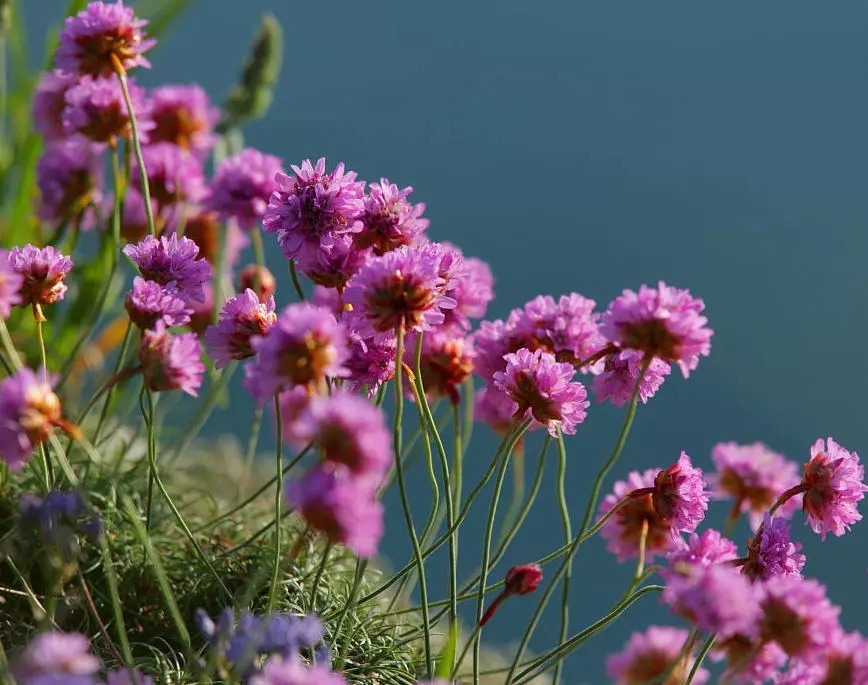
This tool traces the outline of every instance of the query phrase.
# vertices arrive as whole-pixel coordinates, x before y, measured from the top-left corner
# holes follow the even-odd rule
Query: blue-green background
[[[370,181],[382,176],[416,187],[415,200],[427,202],[433,238],[450,240],[490,263],[498,281],[491,316],[501,316],[538,293],[580,292],[604,305],[623,289],[663,279],[703,297],[715,335],[712,354],[688,381],[674,374],[640,415],[617,473],[670,464],[684,448],[700,466],[710,466],[709,450],[718,440],[763,441],[801,462],[814,439],[831,435],[850,448],[867,450],[866,385],[868,172],[868,4],[772,0],[763,3],[615,2],[328,2],[198,0],[167,34],[153,55],[154,71],[139,74],[142,84],[199,81],[219,102],[232,84],[261,14],[273,11],[285,29],[284,69],[270,114],[247,130],[247,141],[294,164],[307,157],[342,161]],[[806,573],[827,582],[847,627],[866,630],[866,529],[821,543],[798,515],[792,528],[808,554]],[[618,566],[599,541],[587,544],[576,559],[571,623],[577,630],[600,616],[625,587],[632,568]],[[591,479],[613,443],[622,414],[610,406],[595,406],[569,446],[569,490],[575,518],[580,518]],[[652,598],[572,657],[565,670],[565,683],[604,683],[603,658],[646,622],[669,619]],[[551,478],[523,536],[494,577],[561,544]],[[485,635],[504,644],[519,636],[534,598],[508,603]],[[391,498],[385,552],[400,564],[409,553],[397,502]],[[25,11],[37,32],[67,4],[58,0],[25,0]],[[243,440],[250,417],[241,396],[211,429],[224,429],[230,420]],[[466,460],[471,473],[488,462],[494,442],[480,429]],[[477,515],[462,534],[466,566],[477,564],[482,523]],[[548,614],[531,644],[538,651],[551,647],[557,630],[555,612]],[[445,596],[444,558],[430,580],[433,597]],[[414,502],[421,517],[428,491],[420,475]],[[709,514],[716,526],[723,520],[727,505],[718,503]],[[273,270],[285,273],[276,248],[268,254]]]

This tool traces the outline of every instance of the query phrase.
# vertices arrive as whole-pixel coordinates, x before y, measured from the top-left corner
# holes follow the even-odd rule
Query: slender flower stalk
[[[559,506],[564,530],[564,537],[565,543],[569,543],[573,538],[568,504],[566,497],[566,448],[563,435],[559,431],[558,440],[558,452],[559,456],[558,467],[557,490]],[[569,610],[570,588],[573,564],[569,563],[564,574],[559,643],[564,642],[567,638],[569,622]],[[553,673],[553,682],[559,682],[562,669],[563,661],[557,661]],[[644,563],[644,550],[643,548],[642,559]]]
[[[274,399],[274,408],[276,416],[276,445],[275,449],[276,477],[276,488],[274,504],[275,517],[274,544],[274,556],[270,589],[268,597],[268,612],[272,612],[276,606],[278,585],[280,576],[281,550],[281,526],[280,522],[281,516],[283,484],[282,443],[282,429],[281,410],[279,394],[275,392]]]

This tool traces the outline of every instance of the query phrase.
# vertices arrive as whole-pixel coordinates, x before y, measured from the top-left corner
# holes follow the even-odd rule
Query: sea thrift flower
[[[242,269],[239,275],[239,292],[243,292],[248,289],[253,290],[257,295],[260,301],[264,303],[268,301],[272,298],[276,290],[276,280],[273,274],[267,267],[251,264]],[[313,304],[322,305],[314,296],[313,300]]]
[[[30,368],[23,367],[14,374],[0,381],[0,457],[13,470],[18,470],[30,457],[34,449],[48,438],[57,424],[61,421],[61,408],[60,401],[53,390],[55,379],[47,374],[44,369],[34,373]]]
[[[342,290],[346,287],[348,282],[367,262],[370,256],[370,252],[358,250],[354,247],[350,238],[346,236],[337,236],[329,252],[322,251],[303,262],[299,262],[302,272],[314,283],[321,286]]]
[[[144,38],[143,28],[148,22],[135,17],[133,10],[122,3],[92,2],[74,17],[67,18],[59,38],[59,46],[55,54],[55,61],[58,69],[93,76],[107,76],[116,71],[116,65],[127,71],[138,66],[151,67],[143,55],[156,41]]]
[[[171,285],[165,286],[153,281],[146,280],[139,276],[135,276],[131,290],[126,294],[125,307],[132,323],[143,329],[153,328],[157,321],[162,321],[167,327],[180,326],[187,324],[190,320],[191,309],[179,296]]]
[[[331,288],[319,285],[315,285],[310,300],[313,304],[329,309],[338,319],[344,315],[344,306],[340,291],[335,288]]]
[[[143,330],[139,356],[146,385],[151,391],[182,390],[193,397],[197,396],[197,390],[201,385],[205,368],[201,360],[202,348],[195,334],[189,333],[173,336],[168,333],[163,322],[158,320],[153,329]]]
[[[482,616],[479,625],[483,626],[490,620],[504,600],[513,595],[523,595],[531,593],[537,588],[543,577],[542,570],[538,564],[532,563],[510,568],[505,577],[505,588],[494,600]]]
[[[519,336],[514,334],[514,322],[522,315],[521,310],[513,310],[508,324],[501,320],[489,321],[482,321],[472,336],[473,345],[476,351],[475,370],[476,374],[489,381],[493,379],[494,374],[505,369],[506,363],[503,356],[522,348],[533,349],[534,343],[530,340],[521,340]]]
[[[253,676],[250,680],[250,685],[346,685],[346,681],[343,676],[320,665],[308,666],[304,665],[297,659],[270,658],[266,663],[261,672]]]
[[[102,200],[100,188],[102,177],[102,163],[93,145],[81,138],[55,141],[43,152],[37,163],[37,182],[40,192],[40,200],[37,207],[37,215],[48,224],[57,225],[70,220],[80,222],[80,228],[87,229],[94,227],[96,217],[90,206],[98,206]]]
[[[97,78],[85,76],[67,90],[65,97],[66,106],[62,114],[64,132],[68,135],[78,134],[96,143],[106,143],[130,137],[132,130],[129,115],[118,79],[113,77]],[[153,128],[153,124],[144,91],[133,83],[131,78],[128,87],[141,139],[146,141],[148,132]]]
[[[205,343],[209,349],[209,354],[215,361],[215,368],[223,368],[233,359],[240,360],[253,356],[254,352],[251,341],[254,336],[266,336],[277,319],[273,297],[262,303],[252,289],[248,289],[226,301],[220,313],[217,325],[208,327],[205,333]]]
[[[390,184],[388,179],[382,178],[380,182],[370,184],[369,193],[364,199],[364,213],[361,217],[363,229],[354,235],[354,243],[361,249],[371,249],[375,255],[380,255],[403,246],[414,244],[430,223],[427,219],[421,218],[425,208],[424,203],[412,204],[407,199],[413,190],[412,186],[400,189],[394,184]]]
[[[45,682],[62,682],[73,685],[96,683],[95,676],[101,666],[100,661],[89,652],[89,641],[85,636],[77,633],[46,632],[32,638],[25,649],[14,670],[18,682],[27,685],[34,685]],[[56,677],[54,681],[47,678]]]
[[[21,304],[21,288],[24,282],[24,275],[15,270],[10,262],[8,250],[0,250],[0,317],[7,318],[10,314],[12,307]]]
[[[112,670],[107,672],[106,677],[106,685],[154,685],[154,681],[151,677],[143,675],[139,670],[135,669],[131,670],[126,668]]]
[[[712,656],[715,660],[726,659],[728,664],[724,677],[725,682],[742,683],[763,683],[775,677],[787,661],[787,655],[775,642],[762,643],[755,639],[742,635],[735,635],[722,641],[716,642]]]
[[[669,523],[673,534],[680,532],[693,532],[704,517],[708,504],[709,494],[705,489],[706,484],[701,470],[692,466],[689,456],[683,450],[676,463],[665,470],[659,472],[655,478],[652,499],[654,507],[660,516]]]
[[[601,373],[595,377],[592,386],[598,402],[603,402],[608,399],[616,406],[620,407],[631,400],[644,365],[644,358],[642,352],[626,349],[605,357],[605,365]],[[639,386],[638,398],[643,404],[653,397],[671,371],[670,365],[657,358],[653,358],[646,369]]]
[[[382,384],[392,379],[395,371],[396,349],[397,345],[395,337],[382,334],[378,334],[368,337],[363,337],[354,332],[350,323],[350,340],[349,355],[345,364],[348,372],[347,379],[351,381],[355,392],[367,387],[369,396],[373,396]]]
[[[461,267],[457,274],[453,277],[446,291],[446,295],[455,300],[456,304],[454,308],[445,311],[444,327],[453,327],[460,331],[466,331],[471,329],[470,319],[480,318],[484,316],[488,305],[494,297],[493,285],[494,281],[490,268],[486,263],[478,259],[463,257]]]
[[[856,452],[850,452],[836,442],[831,437],[824,441],[819,439],[812,447],[810,460],[804,467],[803,485],[805,489],[803,508],[808,518],[808,522],[815,533],[821,534],[823,540],[829,531],[838,536],[844,535],[851,525],[862,518],[857,509],[857,503],[863,499],[866,488],[864,481],[864,469]]]
[[[151,197],[160,205],[170,205],[183,202],[197,202],[205,197],[206,189],[202,162],[192,154],[175,145],[168,143],[157,143],[143,148],[143,156],[147,172]],[[141,187],[141,176],[137,165],[133,165],[130,182],[136,187]]]
[[[68,272],[72,269],[73,263],[71,259],[50,246],[39,248],[29,244],[22,248],[14,247],[8,254],[9,265],[24,277],[20,292],[21,299],[20,306],[33,306],[37,320],[45,320],[41,310],[41,305],[50,304],[62,300],[67,290],[64,280]]]
[[[251,344],[257,355],[255,361],[245,367],[245,386],[254,397],[265,400],[281,389],[298,385],[314,388],[321,387],[327,377],[341,377],[347,374],[343,364],[349,350],[346,331],[326,309],[306,303],[298,303],[286,307],[278,317],[268,336],[252,338]]]
[[[470,340],[461,336],[455,337],[438,329],[423,334],[420,364],[421,375],[426,394],[434,398],[447,397],[455,404],[460,402],[459,386],[472,373],[474,353]],[[405,358],[410,368],[415,368],[415,351],[416,339],[414,334],[407,338]]]
[[[205,90],[196,84],[188,85],[164,85],[150,90],[150,106],[152,118],[155,126],[149,137],[151,143],[170,143],[202,157],[207,155],[215,141],[213,130],[219,118],[219,109],[213,106]]]
[[[33,106],[32,110],[34,127],[43,137],[45,141],[57,141],[65,136],[62,114],[66,106],[65,94],[68,89],[76,83],[76,77],[72,74],[56,70],[42,74],[33,94]]]
[[[756,535],[748,544],[748,561],[743,567],[743,572],[752,579],[766,579],[774,576],[787,575],[800,576],[806,560],[805,555],[799,553],[801,544],[790,541],[790,526],[783,518],[771,518],[766,512],[763,522]]]
[[[374,486],[369,480],[353,477],[348,469],[326,465],[319,465],[310,470],[305,477],[287,482],[287,497],[292,507],[301,513],[308,525],[326,535],[331,541],[344,544],[353,550],[359,557],[368,558],[376,554],[383,530],[383,507],[375,498]]]
[[[122,237],[128,242],[138,242],[145,238],[149,232],[144,200],[139,189],[131,186],[126,189],[123,207],[121,230]],[[152,197],[151,204],[155,227],[155,231],[157,235],[163,234],[168,218],[161,213],[161,209]]]
[[[833,645],[840,630],[838,619],[840,610],[828,600],[824,586],[814,580],[805,579],[797,575],[779,575],[767,579],[762,586],[763,594],[761,602],[762,616],[760,631],[765,641],[773,640],[792,658],[812,662],[820,660],[829,646]]]
[[[820,666],[822,677],[819,681],[822,685],[834,685],[838,683],[855,684],[868,682],[868,640],[858,632],[838,635],[826,654],[825,663]]]
[[[267,208],[269,199],[276,186],[275,177],[282,169],[282,161],[278,158],[247,147],[237,155],[226,159],[218,165],[214,177],[211,182],[206,204],[220,215],[222,219],[235,218],[242,229],[251,230],[260,224]]]
[[[695,658],[690,654],[682,656],[682,650],[689,637],[687,630],[663,626],[651,626],[642,633],[633,633],[622,651],[606,658],[606,670],[611,682],[617,685],[643,685],[650,682],[657,682],[663,685],[678,685],[684,682]],[[706,683],[709,677],[708,671],[700,668],[693,678],[693,683]],[[667,674],[666,680],[661,678]]]
[[[474,403],[474,416],[475,420],[486,423],[496,431],[504,433],[509,431],[514,424],[513,417],[515,404],[510,398],[492,384],[481,389],[476,393]]]
[[[428,250],[412,247],[399,249],[374,258],[367,262],[351,280],[344,295],[344,301],[352,306],[360,333],[366,334],[394,332],[399,329],[422,331],[443,323],[444,319],[443,310],[453,308],[456,301],[442,295],[444,281],[439,274],[440,265],[434,255]]]
[[[552,437],[557,437],[558,433],[574,434],[576,425],[582,422],[586,415],[585,410],[589,405],[584,386],[580,383],[571,381],[576,371],[570,364],[556,362],[554,356],[541,350],[534,352],[524,349],[506,356],[506,371],[495,373],[494,384],[515,402],[514,419],[524,419],[530,417],[547,428]]]
[[[364,211],[363,183],[356,181],[356,172],[346,172],[343,163],[338,164],[333,172],[327,173],[325,158],[320,158],[315,167],[306,159],[300,167],[292,165],[293,177],[280,173],[276,176],[276,188],[269,200],[263,223],[264,230],[275,233],[286,257],[297,261],[301,269],[306,271],[309,265],[316,263],[318,252],[331,252],[338,236],[360,232],[362,228],[360,218]]]
[[[700,356],[707,356],[710,352],[710,342],[713,331],[706,326],[707,320],[701,313],[704,308],[702,300],[692,297],[688,291],[668,286],[661,281],[656,288],[640,287],[639,293],[627,289],[610,304],[601,321],[601,331],[606,338],[622,347],[639,350],[649,356],[658,358],[669,363],[678,363],[685,378],[698,364]]]
[[[204,302],[205,296],[203,286],[211,279],[211,265],[205,260],[197,258],[200,250],[193,240],[173,234],[169,237],[163,236],[158,239],[148,235],[140,243],[124,246],[123,251],[137,266],[142,276],[146,279],[163,285],[174,284],[181,298],[188,302],[193,301]]]
[[[714,529],[707,529],[700,535],[691,532],[688,543],[680,537],[675,540],[672,549],[667,556],[669,567],[676,572],[689,566],[698,566],[705,567],[734,560],[738,557],[736,544]],[[667,577],[669,570],[661,568],[661,574]]]
[[[731,498],[735,500],[733,515],[747,510],[753,530],[758,529],[764,514],[784,491],[799,483],[797,465],[760,442],[744,445],[728,442],[715,445],[710,456],[718,470],[713,479],[714,489],[713,496],[717,498]],[[798,506],[797,500],[791,499],[776,511],[777,515],[788,517]]]

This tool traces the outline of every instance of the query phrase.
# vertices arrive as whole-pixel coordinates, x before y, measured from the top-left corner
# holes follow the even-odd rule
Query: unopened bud
[[[239,286],[239,292],[243,292],[248,288],[254,291],[257,295],[261,303],[265,303],[274,293],[276,289],[276,281],[272,273],[267,267],[251,264],[244,268],[240,273]]]
[[[505,578],[506,590],[509,594],[514,594],[523,595],[532,592],[537,588],[543,577],[542,570],[538,564],[532,563],[513,567],[508,571]]]

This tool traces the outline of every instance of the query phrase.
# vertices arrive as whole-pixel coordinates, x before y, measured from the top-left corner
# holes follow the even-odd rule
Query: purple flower
[[[423,334],[420,364],[421,374],[426,395],[435,398],[448,397],[455,405],[460,402],[459,386],[473,371],[474,350],[471,341],[460,334],[454,335],[440,328]],[[415,356],[416,334],[411,334],[406,340],[405,359],[410,368],[415,368]]]
[[[70,676],[64,681],[73,685],[81,683],[96,683],[95,678],[78,680],[73,676],[95,676],[101,665],[99,660],[89,652],[89,641],[85,636],[77,633],[46,632],[33,637],[27,645],[14,670],[19,683],[26,685],[38,683],[40,676]]]
[[[251,230],[259,225],[265,214],[269,199],[276,188],[275,176],[282,171],[282,161],[278,158],[247,147],[237,155],[226,159],[220,163],[211,182],[206,204],[224,219],[235,218],[242,229]]]
[[[64,279],[73,266],[72,260],[49,245],[41,249],[29,243],[22,248],[14,247],[8,252],[8,263],[16,271],[24,277],[20,292],[22,307],[49,304],[62,300],[67,290]]]
[[[61,421],[61,407],[59,399],[53,390],[55,379],[42,369],[37,373],[28,368],[24,367],[14,374],[0,381],[0,457],[12,470],[17,471],[30,457],[34,449],[48,438],[57,424]]]
[[[149,137],[151,143],[169,143],[191,152],[200,157],[207,155],[216,140],[213,130],[219,118],[219,109],[213,106],[205,90],[197,84],[187,85],[164,85],[150,90],[150,107],[155,127]]]
[[[601,331],[606,338],[626,348],[635,349],[669,363],[678,363],[685,378],[698,364],[700,356],[707,356],[710,352],[710,342],[713,331],[706,327],[707,319],[700,314],[704,308],[703,301],[690,295],[689,291],[668,286],[661,281],[656,289],[642,285],[637,293],[627,289],[610,304],[601,321]]]
[[[863,499],[866,488],[864,481],[864,469],[856,452],[850,452],[829,437],[827,441],[819,440],[812,446],[810,461],[805,465],[803,482],[805,489],[803,508],[813,531],[821,535],[823,540],[829,531],[838,536],[844,535],[851,525],[862,518],[857,509],[858,502]]]
[[[688,566],[696,566],[705,567],[734,560],[738,557],[736,544],[714,529],[707,529],[700,535],[691,532],[688,543],[679,537],[673,542],[673,548],[667,556],[670,569],[675,572]],[[661,569],[661,573],[665,578],[670,573],[669,569]]]
[[[411,247],[399,249],[369,260],[350,281],[344,296],[344,301],[352,306],[358,331],[365,335],[394,332],[399,328],[405,331],[414,330],[427,330],[444,322],[444,310],[454,307],[456,301],[443,295],[444,280],[440,275],[440,263],[437,256],[429,249]]]
[[[62,114],[64,132],[68,135],[77,134],[97,143],[104,143],[123,138],[128,138],[131,134],[131,125],[129,115],[118,79],[113,77],[95,78],[84,76],[65,92],[66,106]],[[153,124],[144,91],[136,86],[130,78],[129,90],[134,112],[142,140],[147,141],[147,133],[153,128]]]
[[[68,89],[76,83],[76,77],[72,74],[56,70],[43,73],[34,91],[32,111],[34,128],[43,135],[45,142],[54,141],[64,138],[65,134],[62,117],[63,110],[66,106],[65,94]]]
[[[143,27],[147,25],[147,21],[136,18],[132,8],[123,5],[123,1],[115,3],[92,2],[74,17],[67,18],[59,38],[60,43],[55,55],[57,69],[93,76],[107,76],[113,74],[119,65],[125,71],[138,66],[149,68],[150,64],[142,55],[157,42],[144,37]]]
[[[206,191],[203,166],[201,161],[191,153],[175,145],[168,143],[158,143],[143,147],[143,156],[147,172],[151,197],[160,205],[171,205],[186,202],[198,202],[204,198]],[[130,182],[137,188],[141,188],[141,176],[137,165],[133,165]]]
[[[835,683],[868,683],[868,639],[858,632],[840,634],[826,654],[825,664],[820,668],[824,679],[820,680],[821,685],[835,685]]]
[[[67,561],[75,559],[80,551],[77,536],[81,535],[95,542],[103,536],[104,528],[101,519],[91,511],[80,494],[73,491],[52,490],[46,494],[44,498],[28,493],[22,494],[20,506],[21,518],[22,523],[31,525],[38,529],[37,537],[49,545]],[[32,543],[32,537],[27,540]]]
[[[716,660],[727,659],[728,666],[724,676],[726,682],[741,683],[764,683],[777,675],[787,660],[787,655],[775,642],[769,642],[763,643],[758,640],[742,635],[735,635],[724,641],[717,642],[711,656]]]
[[[477,392],[475,396],[474,407],[474,416],[475,420],[486,423],[496,431],[504,433],[508,432],[514,424],[513,417],[515,405],[511,398],[492,385],[488,385]]]
[[[839,682],[849,685],[853,683],[859,683],[860,681],[851,679],[838,681],[833,680],[831,681],[825,679],[826,675],[824,665],[819,663],[808,663],[796,660],[791,660],[786,671],[779,673],[773,675],[772,682],[776,685],[834,685],[834,683]]]
[[[489,321],[481,321],[478,330],[473,333],[472,339],[476,353],[475,373],[490,382],[494,374],[504,370],[506,365],[504,355],[522,348],[532,349],[533,341],[522,341],[519,336],[514,334],[514,326],[516,319],[522,315],[521,310],[513,310],[508,324],[501,320]]]
[[[352,323],[347,323],[351,330],[350,339],[349,355],[345,363],[348,373],[347,378],[352,382],[352,386],[355,392],[367,387],[369,396],[373,396],[383,383],[387,382],[394,376],[396,355],[396,337],[383,334],[376,334],[369,337],[364,337],[355,332],[352,328]],[[344,321],[352,322],[352,317],[344,317]]]
[[[139,356],[146,385],[151,391],[182,390],[193,397],[197,396],[197,390],[201,385],[205,368],[201,360],[202,349],[197,336],[191,333],[172,336],[166,331],[165,324],[161,321],[157,321],[152,329],[143,330]]]
[[[641,685],[651,682],[660,682],[667,685],[683,682],[691,668],[694,660],[692,653],[682,656],[682,651],[689,637],[687,630],[664,626],[651,626],[642,633],[633,633],[622,651],[606,658],[606,670],[611,682],[617,685]],[[693,679],[693,683],[706,683],[709,677],[708,671],[700,668]],[[666,680],[659,680],[668,673]]]
[[[298,303],[285,307],[267,337],[256,337],[251,340],[257,358],[245,367],[245,386],[252,396],[264,401],[280,390],[298,385],[314,388],[322,386],[326,377],[342,377],[346,372],[343,363],[348,353],[347,335],[344,328],[328,310],[306,303]]]
[[[139,276],[135,276],[131,290],[126,294],[125,307],[132,323],[142,329],[153,328],[157,321],[162,321],[167,327],[180,326],[189,323],[192,310],[178,295],[176,290],[171,285],[163,286],[156,282],[146,280]]]
[[[169,237],[163,236],[158,239],[152,236],[147,236],[138,243],[125,246],[122,251],[137,265],[142,276],[146,279],[164,285],[173,284],[181,298],[188,302],[192,301],[205,302],[204,286],[211,278],[211,266],[205,259],[197,259],[199,248],[193,240],[173,234]]]
[[[12,307],[21,304],[21,288],[24,282],[24,275],[20,273],[11,265],[9,257],[10,253],[6,250],[0,250],[0,317],[7,318],[10,314]]]
[[[322,251],[303,262],[299,261],[299,265],[303,273],[315,284],[330,288],[341,289],[345,288],[348,282],[367,262],[370,256],[369,252],[356,249],[353,245],[351,238],[346,235],[335,236],[334,244],[328,252]]]
[[[455,307],[444,312],[445,318],[443,326],[465,331],[470,330],[470,319],[484,317],[487,307],[494,297],[493,286],[494,280],[489,266],[484,262],[475,258],[462,257],[461,267],[451,280],[445,294],[456,301]]]
[[[91,206],[98,206],[101,201],[102,163],[95,146],[80,138],[56,141],[46,148],[37,163],[37,182],[40,192],[40,199],[37,209],[38,216],[44,221],[55,226],[71,220],[80,222],[80,228],[87,230],[95,225],[97,219]]]
[[[277,234],[278,241],[287,258],[296,260],[303,271],[316,264],[320,252],[331,252],[339,235],[358,233],[363,228],[360,219],[364,211],[364,184],[356,181],[356,172],[346,172],[343,164],[339,163],[333,172],[327,173],[325,158],[319,158],[315,167],[306,159],[300,168],[292,165],[293,177],[280,173],[276,176],[276,189],[270,197],[262,225],[266,231]]]
[[[774,576],[787,575],[800,576],[806,560],[805,555],[799,553],[802,546],[790,540],[790,527],[786,520],[779,518],[772,518],[766,512],[763,522],[756,535],[748,544],[748,561],[743,567],[743,572],[751,579],[766,579]]]
[[[652,499],[654,507],[660,516],[670,524],[673,534],[680,532],[693,532],[699,523],[704,519],[708,504],[709,494],[705,489],[706,484],[701,470],[692,466],[689,456],[683,450],[676,463],[665,470],[659,472],[655,478]]]
[[[216,368],[222,368],[232,360],[241,360],[254,355],[252,340],[254,336],[267,336],[276,319],[274,298],[270,296],[265,303],[261,303],[254,290],[247,290],[227,300],[222,309],[216,326],[210,326],[206,329],[204,339]]]
[[[336,288],[332,288],[319,285],[315,285],[310,300],[315,305],[327,308],[339,319],[344,313],[344,305],[340,291]]]
[[[715,445],[711,457],[718,471],[713,478],[714,490],[712,494],[716,498],[733,498],[737,504],[735,511],[748,511],[750,523],[755,531],[763,520],[763,515],[784,491],[798,484],[799,480],[797,465],[759,442],[745,445],[728,442]],[[777,510],[777,515],[788,517],[798,508],[798,502],[794,497]]]
[[[322,464],[311,469],[300,479],[287,481],[287,497],[292,507],[301,513],[308,525],[324,534],[333,542],[345,544],[361,558],[368,558],[376,554],[383,531],[383,507],[375,498],[374,487],[370,480],[356,477],[345,467],[337,467],[327,464]]]
[[[407,199],[413,190],[412,186],[400,189],[383,177],[379,183],[370,183],[368,195],[364,197],[364,212],[361,217],[363,229],[354,235],[354,244],[361,249],[371,249],[375,255],[380,255],[403,246],[415,244],[430,223],[428,219],[421,218],[425,208],[424,203],[412,204]]]
[[[253,676],[250,680],[250,685],[346,685],[346,681],[343,676],[320,665],[308,666],[304,665],[297,659],[285,659],[273,657],[266,662],[261,672]]]
[[[571,381],[576,371],[570,364],[557,362],[552,354],[539,350],[532,352],[524,348],[515,353],[505,355],[507,369],[494,375],[494,384],[515,402],[514,419],[522,419],[531,417],[540,424],[544,425],[553,437],[557,437],[559,431],[568,434],[574,434],[576,426],[584,420],[588,404],[584,386],[580,383]]]
[[[136,669],[132,670],[125,668],[112,670],[107,672],[106,677],[107,678],[106,685],[155,685],[152,678],[144,675]]]
[[[643,366],[643,354],[637,350],[625,349],[606,357],[604,370],[593,379],[593,390],[599,403],[609,399],[616,406],[620,407],[631,400]],[[639,387],[638,399],[644,404],[654,396],[671,370],[670,364],[653,357],[643,377]]]
[[[826,595],[825,587],[815,580],[805,579],[797,575],[779,575],[767,579],[762,585],[761,607],[762,611],[761,636],[765,641],[774,641],[792,658],[810,662],[820,661],[830,646],[834,645],[840,632],[838,620],[840,608],[831,604]]]

